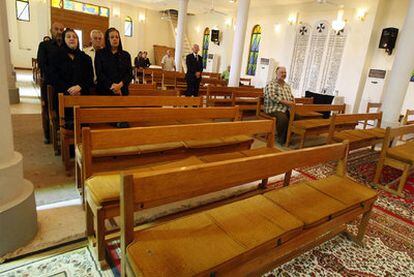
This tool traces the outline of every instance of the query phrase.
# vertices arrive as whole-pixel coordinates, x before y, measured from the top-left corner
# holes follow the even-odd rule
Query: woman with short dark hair
[[[105,33],[105,48],[98,50],[95,57],[95,67],[97,78],[97,93],[103,95],[128,95],[128,87],[132,79],[132,72],[131,57],[129,53],[123,50],[119,32],[116,28],[109,28]]]

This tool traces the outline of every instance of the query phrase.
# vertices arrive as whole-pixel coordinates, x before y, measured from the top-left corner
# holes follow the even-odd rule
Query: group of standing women
[[[105,33],[105,46],[96,52],[94,63],[96,76],[96,84],[94,81],[94,75],[92,63],[92,59],[80,49],[78,36],[73,29],[66,28],[62,35],[62,46],[54,54],[47,69],[47,73],[50,77],[50,83],[56,93],[63,93],[69,95],[87,95],[94,91],[99,95],[128,95],[128,86],[132,79],[132,74],[131,57],[129,53],[123,50],[119,32],[114,28],[109,28]]]

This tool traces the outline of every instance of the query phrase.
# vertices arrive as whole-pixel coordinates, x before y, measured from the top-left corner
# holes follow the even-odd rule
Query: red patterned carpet
[[[264,275],[269,276],[414,276],[414,175],[412,173],[404,189],[405,198],[399,198],[381,190],[369,223],[365,239],[366,247],[362,248],[356,245],[342,235],[336,237]],[[369,186],[373,186],[372,181],[375,171],[376,162],[378,158],[378,152],[366,149],[349,154],[348,163],[348,174],[353,178]],[[304,180],[321,178],[332,174],[336,163],[325,164],[299,169],[299,176],[292,179],[295,183]],[[398,183],[399,171],[386,166],[383,172],[382,183],[394,184]],[[114,272],[119,268],[119,241],[114,241],[109,247],[109,252],[114,264]],[[350,230],[355,229],[354,225],[349,225]],[[274,183],[275,187],[282,184]]]

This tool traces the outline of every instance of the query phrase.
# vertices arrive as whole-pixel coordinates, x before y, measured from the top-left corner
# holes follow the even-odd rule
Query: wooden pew
[[[149,91],[153,91],[157,90],[156,83],[146,84],[141,84],[133,83],[135,84],[130,84],[128,88],[129,92],[129,95],[135,95],[135,92],[138,91],[144,91],[142,90]]]
[[[165,71],[164,69],[163,73],[162,88],[165,89],[173,89],[175,90],[177,86],[177,73],[174,71]]]
[[[106,162],[106,171],[95,174],[85,182],[86,209],[87,229],[89,240],[94,241],[93,235],[95,234],[98,259],[104,265],[104,253],[105,233],[104,220],[119,215],[119,178],[113,179],[113,175],[125,170],[132,170],[147,171],[178,166],[185,166],[197,163],[206,163],[278,152],[274,147],[274,120],[260,120],[259,121],[237,122],[228,122],[193,124],[149,127],[142,127],[114,130],[91,130],[87,128],[82,129],[82,141],[83,148],[82,157],[85,170],[93,167],[92,151],[126,147],[133,145],[138,147],[153,144],[159,144],[183,142],[186,146],[187,142],[196,141],[200,142],[213,140],[230,141],[234,138],[238,138],[242,136],[251,136],[257,134],[266,134],[267,140],[266,147],[251,149],[239,146],[222,148],[217,151],[200,152],[196,149],[187,153],[187,155],[165,155],[134,163],[130,162],[116,165],[112,162]],[[219,108],[222,112],[212,112],[216,109],[206,108],[210,118],[219,118],[217,114],[231,111],[234,108]],[[193,115],[189,118],[199,118],[198,111],[185,110]],[[268,179],[264,178],[261,185],[262,187],[266,185]],[[92,172],[85,172],[85,179]],[[233,115],[239,114],[233,112]]]
[[[328,133],[327,142],[328,144],[337,142],[349,141],[349,149],[352,150],[364,147],[370,146],[375,147],[375,145],[382,142],[384,138],[385,133],[385,129],[381,128],[382,112],[377,113],[357,114],[335,114],[331,117],[330,122],[329,135]],[[372,128],[366,129],[364,124],[364,129],[359,129],[343,130],[344,125],[353,125],[357,126],[360,121],[366,122],[370,120],[376,121],[376,127]],[[339,130],[337,129],[339,126]]]
[[[406,142],[402,144],[395,146],[391,146],[392,140],[395,138],[400,137],[407,134],[414,134],[414,125],[408,125],[404,126],[395,128],[386,127],[385,135],[379,160],[377,164],[376,175],[375,173],[374,181],[379,187],[385,190],[401,197],[404,197],[403,190],[405,183],[406,183],[410,173],[414,167],[414,142]],[[386,185],[382,185],[380,182],[380,178],[382,173],[383,167],[387,165],[398,169],[402,171],[402,173],[397,189],[393,189]]]
[[[220,79],[220,73],[216,73],[206,72],[203,71],[202,73],[202,77],[207,78],[216,79]]]
[[[62,158],[68,175],[70,171],[70,158],[69,149],[70,145],[74,143],[74,137],[73,130],[67,129],[65,127],[65,114],[64,112],[65,108],[72,108],[76,106],[83,107],[155,107],[170,106],[175,107],[194,106],[198,107],[202,106],[202,97],[189,98],[170,96],[66,96],[62,94],[59,94],[59,114],[60,138],[60,148],[58,148],[62,153]]]
[[[290,260],[343,232],[356,243],[362,245],[371,210],[377,197],[376,191],[354,181],[346,176],[346,161],[348,149],[345,143],[312,148],[197,165],[145,172],[125,172],[120,176],[121,190],[121,276],[257,276]],[[134,232],[134,212],[140,213],[148,209],[233,187],[266,177],[274,176],[300,167],[309,166],[334,160],[339,161],[335,175],[318,180],[305,182],[221,202],[185,213],[138,229]],[[357,226],[357,236],[347,233],[346,225],[362,216]]]
[[[141,90],[139,91],[134,91],[132,95],[130,92],[130,95],[137,96],[164,96],[179,97],[181,94],[179,90],[170,89],[168,90],[158,90],[158,89],[154,91]]]
[[[207,87],[206,98],[206,105],[207,107],[214,106],[231,106],[233,101],[232,98],[233,89],[229,87],[209,86]]]
[[[233,90],[232,95],[232,106],[239,106],[241,116],[243,119],[243,115],[247,113],[248,114],[253,112],[253,113],[257,118],[259,115],[261,110],[262,100],[261,102],[263,93],[261,92],[237,90]]]
[[[407,109],[406,113],[403,118],[402,123],[403,127],[405,125],[410,125],[414,124],[414,117],[410,118],[410,116],[414,116],[414,110]],[[400,140],[405,141],[410,141],[414,139],[414,137],[413,137],[406,139],[402,136],[401,136]]]
[[[370,110],[375,109],[374,113],[376,113],[380,112],[380,111],[382,104],[383,103],[378,103],[368,102],[367,105],[366,112],[367,114],[373,112]],[[371,124],[368,124],[368,120],[367,120],[365,121],[364,122],[364,127],[362,128],[366,129],[367,126]],[[372,124],[371,126],[373,126]],[[374,123],[375,125],[375,122]]]
[[[344,113],[345,111],[345,104],[341,105],[311,104],[313,105],[294,104],[290,106],[288,131],[287,132],[287,138],[285,146],[288,147],[290,143],[292,135],[295,134],[299,135],[301,139],[300,142],[299,148],[303,148],[306,136],[311,134],[316,135],[329,132],[330,120],[328,119],[317,119],[299,120],[295,120],[295,114],[301,114],[301,115],[312,112],[325,112],[329,111],[333,112]]]
[[[177,72],[176,75],[176,89],[177,89],[181,92],[182,96],[185,92],[187,88],[187,85],[185,77],[185,73],[179,72]]]
[[[299,98],[295,98],[295,103],[308,104],[313,104],[314,100],[314,98],[312,97],[303,97]]]

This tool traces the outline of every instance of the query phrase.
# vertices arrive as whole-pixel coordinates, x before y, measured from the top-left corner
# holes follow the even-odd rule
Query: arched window
[[[16,16],[17,20],[22,21],[30,21],[30,13],[29,4],[29,0],[16,0]]]
[[[127,16],[125,20],[125,36],[130,37],[132,37],[133,31],[133,22],[131,17]]]
[[[248,62],[246,72],[247,76],[248,75],[254,76],[256,71],[257,62],[261,37],[261,26],[259,25],[255,25],[252,32],[250,43],[248,58]]]
[[[209,45],[210,34],[210,30],[209,28],[205,28],[203,36],[202,54],[203,62],[203,68],[206,68],[207,60],[208,51]]]

